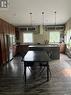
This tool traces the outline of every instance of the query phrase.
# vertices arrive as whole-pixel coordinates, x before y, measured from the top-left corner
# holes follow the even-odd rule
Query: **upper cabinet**
[[[34,25],[32,26],[19,26],[17,27],[19,31],[24,32],[29,32],[38,33],[39,31],[39,25]]]

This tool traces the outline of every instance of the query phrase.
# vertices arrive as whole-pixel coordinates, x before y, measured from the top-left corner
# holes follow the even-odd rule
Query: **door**
[[[9,35],[6,35],[7,45],[7,61],[9,61]]]
[[[0,65],[2,62],[2,55],[1,44],[1,39],[0,41]]]

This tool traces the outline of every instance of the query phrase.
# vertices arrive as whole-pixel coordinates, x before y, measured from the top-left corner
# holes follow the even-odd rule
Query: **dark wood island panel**
[[[57,45],[51,45],[47,44],[49,45],[31,45],[29,46],[29,50],[36,50],[34,51],[38,50],[42,50],[41,51],[45,50],[49,55],[51,59],[59,59],[60,57],[60,47]]]

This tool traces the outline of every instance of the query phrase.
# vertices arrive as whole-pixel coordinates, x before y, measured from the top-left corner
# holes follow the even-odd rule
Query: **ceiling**
[[[70,3],[71,5],[71,0],[8,0],[8,8],[0,8],[0,18],[2,18],[8,22],[12,24],[17,26],[18,25],[30,25],[31,23],[35,25],[39,24],[37,25],[43,24],[43,17],[42,12],[44,12],[44,24],[48,25],[52,25],[55,24],[55,16],[54,12],[56,11],[56,24],[63,24],[67,22],[67,21],[71,16],[71,12],[70,8],[71,10],[71,6]],[[30,17],[30,14],[28,13],[32,12],[32,14]],[[31,22],[31,17],[32,15],[32,20]]]

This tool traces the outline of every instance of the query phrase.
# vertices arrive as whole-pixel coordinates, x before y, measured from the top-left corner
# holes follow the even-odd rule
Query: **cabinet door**
[[[6,26],[8,26],[6,22],[4,20],[2,26],[4,28],[2,28],[4,35],[3,34],[4,44],[5,48],[4,46],[5,56],[5,64],[8,60],[8,52],[7,41],[7,37],[6,37],[8,33],[8,27]]]
[[[1,38],[0,40],[0,65],[2,62],[2,54],[1,43]]]
[[[6,37],[7,33],[7,26],[6,22],[3,21],[3,25],[2,23],[3,29],[2,28],[4,35],[3,36],[4,42],[5,48],[4,46],[5,55],[6,63],[8,61],[8,57],[7,46],[7,41]]]
[[[0,34],[0,37],[1,41],[0,39],[1,43],[1,48],[2,56],[2,60],[3,62],[1,63],[6,63],[6,55],[5,48],[4,35],[2,34]]]
[[[0,34],[2,34],[2,20],[0,18]]]

